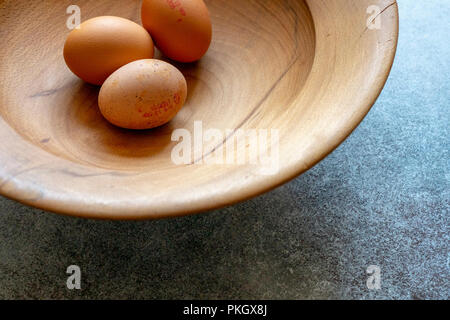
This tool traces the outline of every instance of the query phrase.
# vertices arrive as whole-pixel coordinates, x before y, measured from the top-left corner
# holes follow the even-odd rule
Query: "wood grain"
[[[123,219],[159,218],[193,213],[228,205],[263,193],[306,171],[337,147],[361,121],[377,98],[387,78],[394,58],[398,32],[398,10],[394,0],[211,0],[206,2],[211,12],[214,33],[211,48],[203,60],[193,64],[176,64],[187,78],[189,95],[186,106],[171,123],[155,130],[138,132],[119,129],[107,123],[99,114],[97,102],[98,88],[84,83],[71,74],[65,65],[62,55],[63,44],[68,33],[66,8],[71,2],[55,0],[39,1],[5,0],[0,6],[0,69],[0,193],[29,205],[65,214],[94,218]],[[193,131],[194,121],[202,120],[204,128],[231,129],[278,129],[280,136],[280,172],[272,177],[258,174],[253,165],[199,165],[194,158],[191,164],[179,166],[171,162],[171,152],[176,142],[171,142],[171,134],[177,127]],[[98,15],[117,15],[139,22],[140,1],[79,0],[83,21]],[[381,30],[367,29],[367,8],[374,3],[380,7]],[[218,150],[233,134],[233,130],[220,144],[207,146],[206,150]]]

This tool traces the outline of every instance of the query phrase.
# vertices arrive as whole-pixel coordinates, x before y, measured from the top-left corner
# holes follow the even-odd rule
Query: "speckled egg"
[[[143,26],[150,33],[158,48],[169,58],[181,62],[193,62],[202,58],[208,50],[210,46],[212,38],[212,24],[209,12],[207,7],[203,0],[143,0],[141,14]]]
[[[148,129],[157,127],[165,124],[174,118],[186,101],[187,93],[187,83],[182,73],[176,68],[170,64],[160,60],[152,59],[145,59],[132,62],[122,67],[115,72],[106,80],[101,88],[98,101],[100,110],[104,117],[111,123],[122,128],[133,129]]]

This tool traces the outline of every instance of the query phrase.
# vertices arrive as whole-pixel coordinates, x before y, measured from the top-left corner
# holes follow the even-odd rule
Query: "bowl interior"
[[[207,2],[211,12],[214,28],[214,40],[209,52],[200,62],[192,64],[175,64],[184,74],[188,82],[189,95],[185,107],[171,123],[159,129],[140,132],[120,129],[107,123],[98,111],[97,97],[99,88],[82,82],[69,72],[64,63],[61,52],[65,38],[69,32],[66,26],[65,1],[44,1],[19,13],[22,21],[32,21],[38,19],[40,14],[50,9],[53,13],[50,20],[31,29],[15,30],[16,45],[27,49],[19,53],[13,48],[3,55],[7,58],[2,63],[8,74],[15,74],[3,90],[7,103],[0,110],[0,115],[25,139],[56,156],[84,164],[113,170],[156,171],[162,166],[171,166],[171,151],[176,143],[170,140],[174,129],[183,128],[193,132],[194,121],[201,121],[204,128],[215,128],[223,131],[240,127],[258,112],[259,116],[267,119],[276,117],[284,112],[299,93],[307,78],[313,64],[315,43],[313,22],[308,9],[304,1],[263,1],[217,0]],[[132,0],[118,1],[93,1],[79,1],[83,20],[100,15],[115,15],[125,17],[140,23],[139,14],[139,1]],[[282,90],[273,89],[287,70],[286,83],[291,83]],[[30,41],[37,35],[45,34],[50,31],[52,35],[43,46],[42,41]],[[276,108],[264,102],[268,92],[274,93],[270,98],[280,103]],[[157,58],[165,58],[157,53]]]
[[[0,193],[30,205],[57,212],[87,217],[128,219],[164,217],[192,213],[231,204],[251,197],[275,187],[308,169],[328,154],[346,138],[365,116],[379,94],[386,80],[394,58],[398,32],[398,16],[396,3],[391,0],[206,0],[213,21],[213,40],[210,50],[201,61],[191,64],[175,64],[184,74],[188,82],[188,101],[173,121],[163,127],[146,131],[130,131],[111,126],[99,113],[97,99],[99,88],[82,82],[69,71],[63,60],[62,49],[69,30],[65,24],[70,15],[65,12],[70,3],[57,0],[30,1],[4,0],[0,6],[0,36],[4,44],[0,49]],[[259,163],[251,163],[251,152],[264,153],[261,148],[254,151],[249,143],[244,143],[234,156],[243,151],[245,160],[222,164],[207,164],[203,160],[208,156],[221,154],[229,141],[233,141],[239,130],[276,130],[278,139],[269,152],[277,157],[277,170],[268,175]],[[140,0],[78,0],[82,21],[101,15],[117,15],[140,23]],[[176,129],[185,129],[195,141],[196,131],[201,141],[199,151],[192,140],[190,162],[181,165],[173,162],[173,149],[180,143],[171,139]],[[218,136],[209,140],[195,129],[200,122],[202,130],[214,129]],[[380,22],[381,29],[371,28],[372,22]],[[379,8],[370,14],[368,8]],[[157,58],[166,59],[158,53]]]

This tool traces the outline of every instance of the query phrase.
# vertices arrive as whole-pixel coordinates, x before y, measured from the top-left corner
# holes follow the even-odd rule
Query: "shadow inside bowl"
[[[111,124],[102,116],[98,106],[98,94],[101,88],[80,82],[77,90],[68,104],[68,110],[71,114],[66,120],[66,127],[73,129],[74,134],[81,135],[83,139],[72,139],[77,140],[78,146],[75,150],[85,149],[83,150],[92,149],[92,145],[95,145],[97,150],[105,155],[117,156],[127,158],[141,158],[154,157],[165,150],[165,149],[171,142],[171,135],[174,129],[172,122],[157,128],[146,130],[136,130],[124,129]]]

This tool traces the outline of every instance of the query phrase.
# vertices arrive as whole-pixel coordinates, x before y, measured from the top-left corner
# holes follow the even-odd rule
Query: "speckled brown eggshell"
[[[142,3],[141,16],[144,28],[148,30],[154,40],[157,47],[169,58],[183,63],[196,61],[202,58],[206,53],[210,46],[212,38],[212,23],[208,9],[203,0],[144,0]]]
[[[112,74],[104,83],[99,94],[99,107],[102,114],[110,123],[123,128],[132,129],[148,129],[157,127],[165,124],[174,118],[186,101],[187,93],[187,83],[182,73],[176,68],[170,64],[160,60],[152,59],[145,59],[132,62],[122,67]]]

